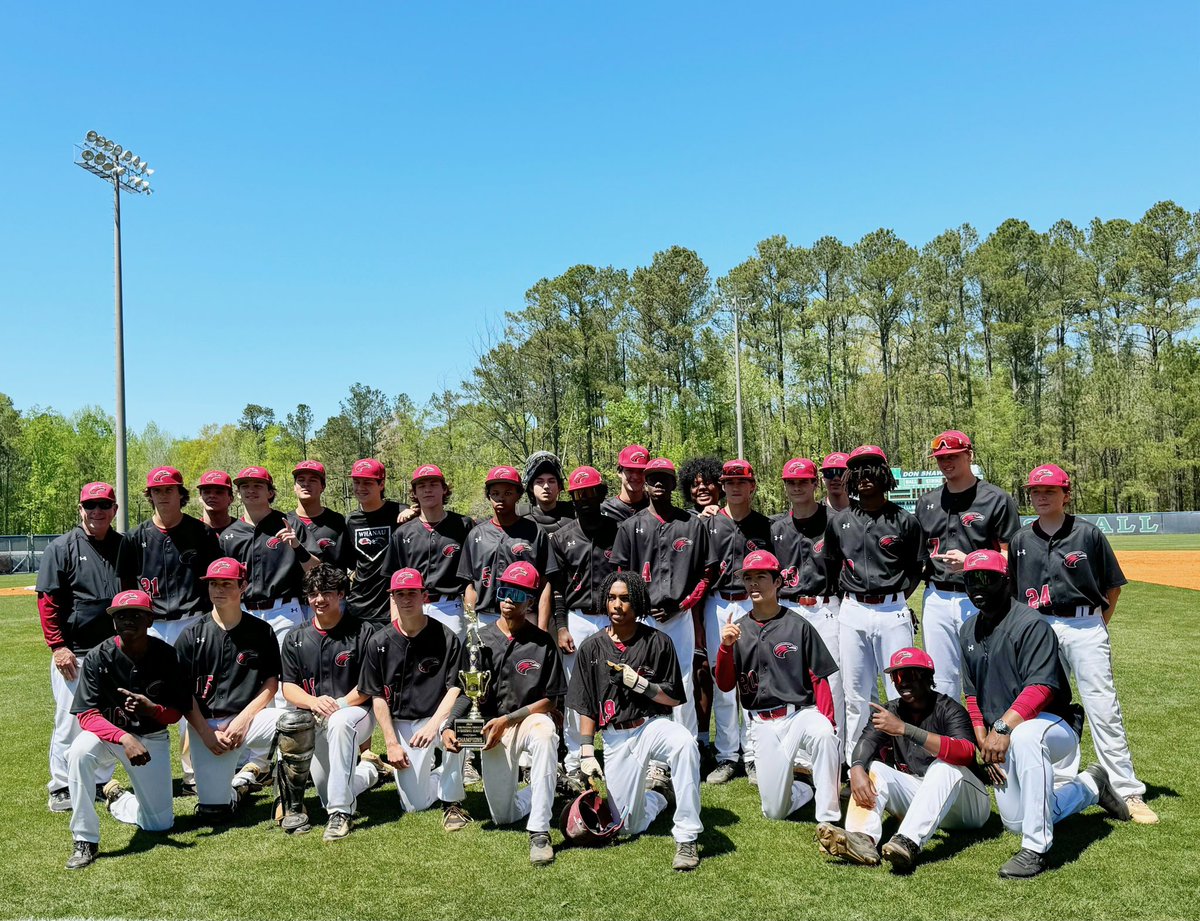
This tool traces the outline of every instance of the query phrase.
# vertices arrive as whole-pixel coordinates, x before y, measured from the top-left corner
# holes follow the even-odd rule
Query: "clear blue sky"
[[[484,335],[536,280],[580,263],[637,267],[673,243],[695,248],[717,276],[750,255],[757,240],[779,232],[804,245],[829,232],[848,242],[886,225],[916,245],[965,220],[985,234],[1010,215],[1044,229],[1057,219],[1137,218],[1158,199],[1200,208],[1199,4],[1037,3],[1007,4],[799,4],[607,3],[241,4],[237,6],[7,4],[0,48],[0,116],[10,168],[0,228],[0,303],[7,337],[0,386],[20,407],[113,407],[111,192],[72,163],[72,144],[93,128],[145,156],[156,169],[156,196],[125,201],[124,230],[129,423],[189,435],[206,422],[234,421],[247,401],[270,405],[280,414],[306,401],[323,421],[355,380],[421,400],[468,375]]]

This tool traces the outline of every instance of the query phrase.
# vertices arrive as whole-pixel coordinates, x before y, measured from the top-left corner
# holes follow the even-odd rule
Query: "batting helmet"
[[[604,845],[613,839],[623,826],[623,822],[614,816],[608,801],[600,796],[596,790],[587,790],[563,808],[560,818],[560,827],[565,841],[579,846],[592,847]]]

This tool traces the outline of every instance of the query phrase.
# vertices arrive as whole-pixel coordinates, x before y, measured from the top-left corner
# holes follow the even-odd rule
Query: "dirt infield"
[[[32,598],[36,597],[33,589],[22,587],[8,587],[6,588],[0,588],[0,597],[5,597],[26,596]]]
[[[1118,551],[1116,555],[1127,578],[1131,580],[1195,590],[1200,590],[1200,552],[1194,551]]]

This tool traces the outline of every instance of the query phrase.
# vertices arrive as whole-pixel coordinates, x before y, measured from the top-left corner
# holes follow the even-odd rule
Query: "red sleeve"
[[[156,705],[156,711],[151,717],[165,727],[178,722],[183,716],[182,712],[172,708]]]
[[[950,764],[966,766],[972,764],[975,760],[975,754],[976,750],[974,742],[970,740],[954,738],[943,735],[939,737],[941,741],[937,757],[941,760]]]
[[[736,683],[736,669],[732,647],[727,646],[722,643],[719,648],[714,675],[714,679],[717,685],[722,691],[727,692],[734,690]]]
[[[707,592],[709,581],[707,575],[701,579],[691,593],[683,601],[680,606],[680,610],[689,610],[702,600]]]
[[[50,593],[39,593],[37,603],[42,629],[46,643],[52,650],[65,646],[66,642],[62,634],[61,615],[57,604]]]
[[[81,729],[91,732],[103,741],[120,745],[121,738],[125,735],[125,731],[118,728],[102,716],[98,710],[91,709],[77,715]]]
[[[977,698],[973,696],[966,696],[966,708],[970,717],[973,726],[983,728],[985,724],[982,713],[978,705]]]
[[[827,679],[816,676],[810,669],[810,676],[818,710],[822,713],[836,729],[836,719],[833,698],[830,686]]]
[[[1031,685],[1023,689],[1011,706],[1024,720],[1030,720],[1037,716],[1041,711],[1051,700],[1053,693],[1049,687],[1042,685]]]

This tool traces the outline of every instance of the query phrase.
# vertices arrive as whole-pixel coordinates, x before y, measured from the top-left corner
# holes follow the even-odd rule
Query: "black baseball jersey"
[[[281,659],[278,641],[271,626],[267,622],[245,613],[236,626],[226,631],[211,615],[201,618],[184,629],[176,644],[180,667],[189,678],[193,693],[205,718],[216,719],[238,715],[258,694],[267,680],[280,677]]]
[[[581,715],[595,719],[599,729],[610,723],[624,723],[636,719],[670,715],[672,709],[624,686],[622,679],[607,663],[627,664],[651,682],[657,684],[667,696],[682,703],[686,700],[679,663],[670,638],[666,634],[643,623],[638,623],[635,632],[627,644],[620,644],[610,636],[608,630],[602,630],[587,639],[578,647],[567,694],[567,706]]]
[[[605,599],[598,597],[603,580],[617,568],[613,560],[613,546],[618,528],[617,521],[602,515],[591,531],[585,529],[579,520],[569,522],[552,536],[551,543],[557,565],[555,588],[562,595],[566,610],[579,610],[586,614],[603,614]]]
[[[621,523],[649,506],[649,497],[644,495],[641,501],[631,504],[627,503],[616,496],[610,496],[603,501],[601,507],[602,514]]]
[[[855,501],[846,509],[830,515],[827,524],[824,550],[831,573],[837,572],[841,591],[862,594],[883,594],[904,593],[913,588],[921,576],[923,539],[920,526],[915,516],[888,500],[878,512],[866,512]]]
[[[547,535],[552,535],[576,518],[573,504],[565,502],[558,502],[552,511],[548,512],[544,511],[534,503],[526,516],[536,523]]]
[[[1002,544],[1008,544],[1021,525],[1016,501],[1010,494],[991,483],[977,480],[975,484],[963,492],[953,493],[944,485],[921,496],[916,503],[915,513],[924,534],[923,556],[926,579],[952,584],[956,591],[965,591],[962,572],[950,572],[944,563],[931,559],[932,555],[958,549],[967,554],[979,549],[1000,550]]]
[[[637,571],[647,583],[652,608],[674,613],[695,589],[710,567],[715,569],[719,561],[709,544],[707,524],[679,508],[673,508],[668,519],[660,519],[651,508],[646,508],[620,524],[613,548],[613,561],[621,571]]]
[[[118,571],[123,589],[140,588],[152,597],[154,617],[171,620],[206,611],[210,606],[207,590],[202,580],[209,564],[221,555],[218,541],[211,530],[199,520],[185,514],[176,526],[165,531],[156,526],[152,519],[141,523],[125,536],[118,558]]]
[[[65,645],[78,654],[85,653],[115,634],[112,620],[107,611],[113,597],[121,590],[117,566],[123,536],[112,528],[101,541],[92,541],[80,525],[50,542],[41,559],[36,581],[36,592],[50,596],[58,610],[60,628]]]
[[[96,709],[103,718],[118,728],[140,736],[161,731],[166,727],[152,717],[124,710],[125,695],[118,693],[118,688],[145,695],[152,703],[184,713],[190,712],[192,699],[188,676],[179,666],[175,648],[156,637],[148,637],[145,653],[137,662],[124,652],[119,636],[103,640],[84,660],[71,709],[73,715]]]
[[[779,595],[783,600],[809,596],[825,596],[838,594],[837,572],[829,569],[824,551],[829,511],[825,505],[818,505],[817,510],[810,518],[796,519],[789,511],[775,517],[771,523],[772,551],[780,561],[782,584]]]
[[[740,703],[747,710],[769,710],[790,704],[799,709],[815,705],[814,678],[827,678],[838,670],[835,662],[815,629],[801,616],[793,611],[781,608],[775,616],[761,623],[751,615],[738,620],[741,635],[732,648]]]
[[[1074,615],[1077,606],[1105,609],[1108,605],[1107,590],[1125,585],[1127,581],[1105,535],[1094,524],[1068,514],[1062,528],[1049,538],[1035,521],[1014,535],[1009,547],[1009,562],[1013,592],[1017,598],[1043,614]]]
[[[903,736],[893,737],[868,724],[854,750],[851,764],[868,768],[871,762],[877,760],[902,772],[922,777],[938,758],[916,742]],[[975,745],[974,731],[969,714],[961,704],[940,693],[934,692],[933,705],[923,719],[917,720],[906,704],[899,699],[886,702],[886,708],[902,720],[930,733],[952,738],[968,740]]]
[[[282,512],[273,510],[255,526],[241,519],[236,520],[221,533],[220,544],[222,553],[243,563],[247,570],[247,589],[243,596],[243,603],[249,605],[267,604],[280,599],[298,599],[303,597],[303,567],[291,545],[275,536],[286,526],[293,526],[301,544],[312,553],[311,544],[306,527],[300,522],[290,523]]]
[[[287,633],[281,650],[282,660],[281,678],[283,682],[299,685],[305,692],[313,696],[343,697],[356,687],[373,631],[371,625],[365,624],[350,616],[343,616],[333,628],[327,631],[321,629],[314,619],[293,628]]]
[[[496,624],[484,625],[479,632],[481,645],[478,651],[477,668],[481,671],[491,671],[491,677],[485,697],[480,700],[481,713],[488,719],[507,714],[548,697],[553,702],[567,693],[566,675],[556,643],[548,633],[527,622],[511,638],[505,635]],[[469,666],[469,649],[463,643],[459,668],[466,671]]]
[[[550,548],[549,537],[529,518],[519,518],[512,524],[503,528],[492,518],[475,526],[463,545],[458,567],[458,575],[462,580],[474,583],[477,592],[476,611],[499,614],[499,604],[496,594],[496,587],[500,576],[511,563],[522,561],[532,564],[539,574],[543,585],[556,575],[558,564]]]
[[[346,519],[345,530],[339,542],[337,553],[338,565],[351,573],[352,581],[346,601],[346,612],[364,621],[381,627],[389,620],[389,572],[385,571],[386,557],[391,536],[398,526],[396,522],[401,507],[394,501],[386,499],[378,509],[368,512],[358,509]]]
[[[746,555],[755,550],[770,550],[772,546],[770,518],[757,511],[752,511],[740,521],[735,521],[724,508],[713,515],[700,520],[708,527],[710,552],[719,561],[715,582],[708,587],[710,592],[744,593],[745,589],[741,577],[741,566]]]
[[[431,526],[416,516],[400,526],[391,534],[383,570],[388,579],[396,571],[402,568],[413,568],[421,573],[427,591],[432,595],[440,595],[451,598],[460,596],[471,578],[460,574],[459,569],[468,540],[467,536],[477,526],[470,517],[448,511],[440,522]]]
[[[287,520],[299,532],[298,525],[303,525],[307,534],[306,547],[323,562],[338,565],[339,560],[338,556],[339,546],[346,532],[346,520],[342,513],[326,508],[315,518],[309,519],[301,516],[298,509],[288,513]]]
[[[413,637],[405,636],[394,621],[376,630],[370,638],[359,679],[359,690],[365,694],[384,698],[394,720],[418,720],[432,716],[448,690],[457,686],[461,643],[443,623],[426,617],[426,626]]]
[[[965,697],[975,697],[988,727],[1004,715],[1022,691],[1029,686],[1040,685],[1050,688],[1054,696],[1042,710],[1071,720],[1071,689],[1059,657],[1059,645],[1051,624],[1030,607],[1014,600],[1009,611],[998,623],[980,613],[971,616],[959,629]]]

